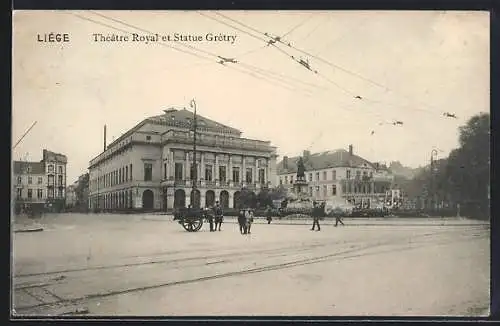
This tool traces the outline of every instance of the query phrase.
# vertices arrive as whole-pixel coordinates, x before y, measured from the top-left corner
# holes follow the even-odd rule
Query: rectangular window
[[[43,190],[41,189],[37,189],[37,198],[39,199],[43,198]]]
[[[42,177],[38,177],[37,179],[37,183],[40,184],[42,184],[43,180],[42,181]]]
[[[20,176],[18,176],[17,181],[18,184],[21,184],[22,182],[22,177]]]
[[[61,186],[63,185],[63,177],[62,175],[58,175],[58,185]]]
[[[175,169],[174,174],[176,182],[177,181],[179,181],[183,179],[183,163],[175,163]]]
[[[316,180],[319,181],[320,179],[320,175],[318,171],[316,174]]]
[[[152,164],[150,163],[144,163],[144,181],[151,181],[152,179]]]
[[[294,175],[290,176],[290,184],[293,184],[293,176]]]
[[[332,185],[332,193],[331,191],[332,196],[336,196],[336,185]]]
[[[18,188],[17,191],[17,198],[21,198],[22,196],[22,188]]]
[[[48,178],[48,184],[53,186],[54,184],[54,177],[53,175],[49,175]]]
[[[28,178],[28,184],[32,184],[32,178],[30,175]]]
[[[132,181],[133,180],[132,167],[133,167],[131,163],[130,166],[130,180]]]
[[[115,170],[115,185],[119,184],[119,181],[118,176],[119,178],[118,174],[118,170]]]
[[[323,197],[326,197],[327,195],[327,185],[324,185],[323,188]]]
[[[205,165],[205,180],[208,181],[212,181],[212,172],[213,168],[212,165]]]
[[[324,171],[323,174],[323,180],[327,180],[327,171]]]
[[[283,179],[281,178],[279,178],[279,184],[282,185],[283,183]]]
[[[122,171],[123,170],[119,169],[118,174],[118,183],[121,183],[122,181]]]
[[[313,181],[313,174],[311,173],[309,173],[309,181]]]
[[[240,172],[239,167],[233,167],[233,182],[238,183],[240,182]]]
[[[350,179],[351,177],[351,172],[352,171],[348,170],[346,172],[346,179]]]
[[[164,163],[164,178],[162,179],[166,180],[167,178],[167,163]]]
[[[359,180],[361,177],[361,171],[357,170],[356,173],[356,180]]]
[[[309,187],[309,195],[312,196],[313,196],[313,187]]]
[[[320,187],[318,186],[316,186],[316,194],[319,198],[320,191]]]
[[[246,182],[248,183],[252,183],[253,181],[253,169],[251,168],[246,168]]]
[[[336,180],[336,170],[332,170],[332,180]]]
[[[62,198],[63,196],[63,190],[64,189],[60,188],[58,190],[58,197]]]
[[[227,178],[226,171],[226,166],[219,166],[219,180],[222,182],[226,182]]]
[[[259,169],[259,183],[261,184],[265,184],[265,170],[263,169]]]
[[[53,165],[49,165],[48,167],[48,171],[49,173],[53,173],[54,171],[54,166]]]
[[[288,176],[285,176],[285,184],[288,184]]]
[[[125,169],[125,180],[128,181],[129,181],[128,172],[128,166],[126,166]]]
[[[63,168],[64,167],[60,166],[58,168],[58,173],[61,174],[63,173]]]
[[[28,189],[28,198],[31,199],[33,194],[32,193],[32,189]]]

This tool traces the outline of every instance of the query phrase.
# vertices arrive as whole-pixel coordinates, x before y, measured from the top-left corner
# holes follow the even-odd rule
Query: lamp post
[[[194,109],[193,128],[193,153],[192,176],[192,196],[190,197],[196,197],[192,199],[193,204],[198,204],[198,198],[196,198],[197,194],[197,154],[196,144],[197,138],[197,107],[196,103],[194,99],[192,99],[190,103],[190,107]]]
[[[435,176],[435,163],[437,159],[438,152],[437,149],[432,149],[431,154],[430,160],[431,174],[431,184],[430,188],[431,196],[431,205],[432,209],[436,209],[436,197]]]

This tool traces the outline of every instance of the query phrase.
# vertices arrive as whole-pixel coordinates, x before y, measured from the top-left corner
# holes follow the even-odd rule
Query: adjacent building
[[[32,208],[33,206],[44,207],[54,211],[62,211],[65,206],[66,173],[67,159],[65,155],[49,151],[44,148],[42,160],[38,162],[28,161],[13,161],[13,177],[14,175],[13,186],[15,209],[16,212]]]
[[[305,175],[308,186],[308,194],[317,201],[328,200],[346,200],[355,204],[369,205],[371,202],[384,200],[387,192],[393,184],[394,177],[385,165],[371,162],[354,154],[352,144],[348,150],[342,149],[311,154],[309,151],[304,151],[302,156],[305,169]],[[291,190],[293,186],[297,171],[297,164],[299,157],[290,157],[284,156],[282,161],[277,164],[277,183]]]
[[[78,182],[76,182],[71,185],[69,185],[66,189],[66,200],[65,205],[66,203],[66,208],[71,209],[69,208],[74,208],[77,202],[76,191],[76,187],[77,189]]]
[[[197,133],[196,150],[197,183],[193,189],[194,169],[193,144],[194,140],[193,125],[194,113],[188,110],[172,108],[164,111],[161,115],[148,117],[107,146],[103,152],[89,162],[89,208],[109,210],[122,209],[137,209],[164,210],[191,205],[195,207],[213,205],[217,200],[225,207],[237,207],[240,190],[245,187],[257,194],[263,187],[269,187],[276,178],[276,148],[268,141],[254,140],[241,137],[241,131],[201,116],[197,115]]]

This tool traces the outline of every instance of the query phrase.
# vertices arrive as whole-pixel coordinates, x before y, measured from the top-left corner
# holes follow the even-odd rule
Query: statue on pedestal
[[[300,157],[297,164],[297,180],[305,180],[305,168],[304,164],[303,159],[304,158]]]

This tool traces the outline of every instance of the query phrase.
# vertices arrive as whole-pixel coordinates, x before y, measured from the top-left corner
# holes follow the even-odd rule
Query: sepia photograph
[[[324,316],[329,317],[486,317],[490,315],[490,13],[486,11],[379,11],[375,10],[287,11],[249,11],[15,10],[12,16],[11,313],[14,318],[67,316],[254,317]]]

